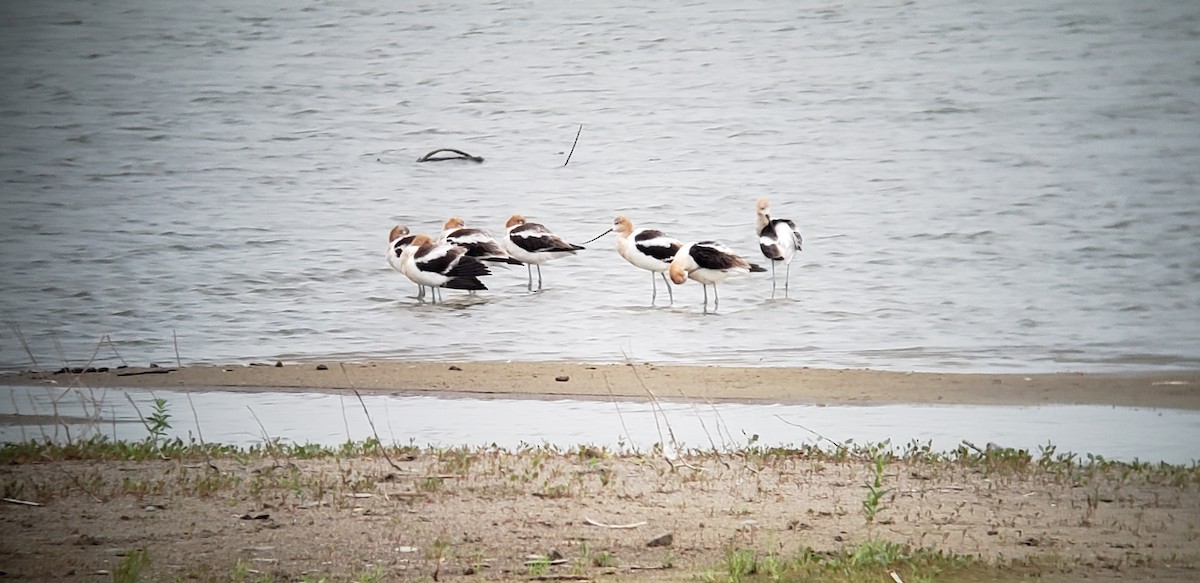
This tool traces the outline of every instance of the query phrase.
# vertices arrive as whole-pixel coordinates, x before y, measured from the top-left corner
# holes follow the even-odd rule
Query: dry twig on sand
[[[634,523],[624,524],[604,524],[589,517],[585,517],[585,521],[587,524],[599,527],[613,529],[630,529],[639,527],[648,524],[646,521],[642,521]]]
[[[1,500],[5,501],[3,502],[19,505],[38,507],[43,506],[41,503],[5,497]]]

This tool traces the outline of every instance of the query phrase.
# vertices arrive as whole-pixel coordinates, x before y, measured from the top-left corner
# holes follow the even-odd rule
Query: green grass
[[[3,444],[0,448],[0,464],[18,464],[33,461],[64,461],[77,460],[100,461],[145,461],[165,458],[179,460],[203,460],[207,458],[224,458],[246,461],[268,458],[281,459],[324,459],[361,457],[382,458],[385,448],[372,439],[362,442],[347,443],[334,447],[320,445],[285,443],[277,440],[245,447],[216,444],[203,444],[195,440],[184,441],[180,438],[137,441],[115,441],[105,436],[95,436],[86,440],[70,442],[56,442],[49,440],[32,440],[24,442]],[[393,457],[416,454],[422,450],[412,446],[396,446],[386,448],[386,452]]]
[[[402,459],[424,454],[435,456],[440,474],[463,476],[482,463],[506,474],[511,482],[544,484],[549,477],[544,466],[548,459],[586,459],[598,486],[607,487],[617,478],[604,466],[605,461],[620,457],[637,460],[654,458],[654,453],[614,452],[592,446],[563,449],[550,445],[532,446],[524,444],[514,452],[493,446],[477,448],[422,448],[412,445],[385,446],[373,439],[334,446],[286,443],[277,439],[245,447],[209,443],[154,435],[142,441],[116,441],[102,435],[70,442],[35,440],[0,445],[0,465],[55,461],[143,461],[169,459],[181,461],[230,460],[243,464],[266,459],[285,460],[376,458]],[[905,466],[909,469],[925,466],[932,471],[957,467],[981,473],[986,477],[1044,474],[1059,483],[1082,485],[1098,477],[1117,476],[1123,480],[1138,478],[1153,483],[1182,487],[1200,484],[1200,462],[1180,464],[1110,461],[1101,456],[1058,453],[1053,445],[1041,446],[1036,454],[1023,449],[999,448],[976,450],[964,445],[947,452],[933,452],[928,445],[913,442],[901,449],[885,443],[826,448],[809,445],[797,447],[769,447],[747,446],[737,452],[689,451],[686,456],[702,460],[711,456],[740,456],[757,469],[766,469],[801,459],[817,463],[839,464],[855,462],[870,462],[872,474],[862,511],[869,517],[884,509],[883,501],[889,490],[884,487],[885,467]]]
[[[143,549],[137,549],[127,553],[122,560],[112,571],[112,579],[113,583],[135,583],[141,580],[143,570],[149,565],[150,561],[148,553]]]
[[[168,492],[222,500],[235,490],[258,506],[304,502],[347,508],[356,503],[348,494],[372,491],[380,483],[399,480],[415,495],[434,499],[466,490],[490,497],[515,493],[538,496],[547,500],[583,498],[593,493],[622,488],[620,459],[665,482],[689,483],[714,479],[711,473],[654,463],[653,455],[610,451],[590,445],[577,448],[523,445],[515,451],[492,446],[419,449],[413,446],[385,446],[374,439],[329,446],[283,443],[277,440],[245,448],[169,439],[154,433],[144,441],[122,442],[100,437],[69,443],[34,441],[0,446],[0,463],[6,466],[64,460],[158,462],[145,467],[153,469],[165,458],[175,461],[170,472],[152,471],[127,473],[114,480],[89,467],[53,475],[0,478],[0,492],[6,497],[44,502],[80,490],[101,501],[119,496],[156,497]],[[1019,449],[962,447],[946,452],[933,452],[929,445],[914,442],[900,448],[883,444],[788,448],[747,446],[737,452],[690,452],[694,463],[740,455],[746,462],[746,478],[772,468],[794,472],[798,461],[814,472],[843,463],[861,469],[861,513],[868,526],[863,540],[835,549],[762,550],[732,546],[701,578],[711,582],[775,581],[794,582],[823,581],[850,583],[892,581],[887,571],[895,570],[905,583],[948,581],[987,581],[1002,578],[1001,567],[966,555],[949,554],[915,539],[906,544],[888,541],[873,526],[893,511],[888,508],[897,475],[949,472],[993,478],[1036,476],[1037,480],[1086,490],[1076,520],[1094,523],[1099,505],[1119,497],[1110,490],[1137,480],[1191,490],[1200,484],[1200,466],[1110,461],[1098,456],[1059,453],[1050,443],[1034,452]],[[113,571],[114,582],[143,580],[150,560],[143,550],[129,553]],[[591,569],[616,567],[619,561],[608,551],[594,551],[585,544],[573,567],[581,576]],[[379,463],[365,469],[354,461],[371,458],[381,462],[386,452],[392,460],[421,458],[416,465],[425,471],[393,471]],[[252,573],[243,562],[220,580],[265,581],[279,575]],[[353,580],[385,580],[389,574],[370,564],[352,573]],[[448,548],[440,539],[428,559],[436,574]],[[525,576],[546,575],[550,565],[535,561],[523,567]],[[329,460],[307,471],[289,460]],[[1032,574],[1047,572],[1041,565],[1030,565]],[[1020,571],[1022,565],[1010,562],[1003,569]],[[668,553],[663,565],[672,566],[676,559]],[[838,515],[855,513],[854,505],[844,508]],[[220,471],[204,463],[216,461]]]
[[[830,552],[821,553],[805,547],[789,558],[777,553],[760,553],[742,548],[728,548],[723,562],[709,571],[701,578],[711,583],[777,582],[792,583],[822,582],[835,583],[875,583],[892,580],[887,573],[893,570],[907,583],[986,580],[1000,570],[968,555],[955,555],[928,548],[913,549],[907,546],[876,538]]]

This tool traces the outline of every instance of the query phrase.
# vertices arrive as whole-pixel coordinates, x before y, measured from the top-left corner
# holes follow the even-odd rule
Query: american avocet
[[[400,259],[402,272],[418,285],[430,287],[433,303],[439,299],[438,288],[445,288],[465,290],[484,290],[488,288],[477,278],[491,273],[488,267],[477,259],[466,255],[466,249],[452,245],[434,243],[429,236],[421,234],[414,237],[410,244],[401,252]]]
[[[672,260],[683,244],[680,241],[658,230],[645,228],[635,229],[630,219],[622,215],[614,219],[612,228],[591,240],[596,240],[610,232],[616,232],[618,236],[616,248],[620,256],[634,266],[650,271],[652,275],[652,305],[656,298],[656,272],[664,281],[673,304],[673,294],[665,273],[668,269]]]
[[[389,264],[396,272],[404,273],[400,257],[404,249],[410,245],[415,237],[405,225],[396,225],[391,230],[389,234],[389,244],[386,256]],[[423,299],[425,295],[425,286],[418,283],[418,299]]]
[[[775,273],[775,262],[783,262],[785,266],[785,297],[787,296],[790,277],[790,265],[797,252],[801,251],[802,243],[802,238],[793,221],[785,219],[771,219],[769,212],[771,203],[765,198],[759,198],[756,203],[757,213],[756,231],[759,237],[760,248],[764,256],[771,261],[772,273],[772,295],[776,289]]]
[[[528,290],[532,291],[532,265],[536,265],[538,272],[538,289],[542,290],[542,277],[539,265],[553,259],[573,254],[584,247],[566,242],[541,224],[527,222],[521,214],[513,214],[505,224],[506,231],[504,241],[505,248],[511,256],[527,264],[529,276]]]
[[[719,303],[716,285],[731,277],[756,272],[766,272],[765,268],[748,262],[734,253],[724,244],[712,240],[685,244],[676,254],[668,269],[671,281],[677,284],[682,284],[689,278],[701,283],[704,289],[704,304],[707,308],[707,286],[711,284],[714,288],[714,310]]]
[[[451,217],[445,224],[438,241],[467,249],[467,255],[485,261],[518,265],[523,264],[518,260],[512,258],[493,237],[490,233],[482,229],[476,228],[466,228],[463,219],[456,217]]]

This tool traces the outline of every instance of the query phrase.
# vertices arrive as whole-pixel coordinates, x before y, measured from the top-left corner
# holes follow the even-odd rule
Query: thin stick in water
[[[648,387],[638,371],[637,367],[622,348],[622,354],[642,389],[650,396],[650,401],[656,424],[659,428],[660,444],[663,448],[663,459],[674,468],[676,464],[666,453],[665,449],[667,444],[663,439],[662,430],[658,420],[661,413],[663,423],[667,429],[667,434],[670,438],[670,444],[680,458],[678,464],[696,471],[703,471],[703,469],[691,465],[682,459],[682,448],[675,436],[673,429],[661,404],[656,394]]]
[[[127,363],[117,350],[117,349],[110,336],[106,334],[103,337],[103,339],[108,345],[113,352],[121,362],[123,366],[127,366]]]
[[[347,418],[343,395],[339,393],[339,402],[342,414],[344,426],[346,434],[346,442],[351,443],[352,441]]]
[[[18,325],[12,322],[8,323],[21,343],[22,347],[33,364],[35,370],[40,368],[40,367]]]
[[[70,369],[71,366],[65,354],[65,352],[55,333],[51,329],[50,333],[51,339],[55,347],[56,351],[63,363],[64,368]]]
[[[147,432],[153,434],[151,427],[146,419],[141,412],[136,402],[131,397],[127,391],[124,395],[130,404],[131,404]]]
[[[208,467],[215,471],[219,476],[221,472],[213,462],[202,434],[202,432],[196,409],[192,400],[191,391],[185,392],[185,393],[195,421],[197,432],[206,460]]]
[[[387,452],[387,448],[382,443],[379,437],[374,424],[364,400],[362,399],[361,395],[357,390],[345,369],[344,363],[338,363],[341,369],[352,390],[358,399],[363,409],[374,436],[386,461],[396,470],[403,472],[405,469],[397,465],[390,457]]]
[[[85,371],[92,366],[96,359],[100,350],[103,345],[103,336],[98,341],[94,349],[92,356],[88,360],[86,364],[82,367]],[[77,382],[80,378],[76,375],[75,379]]]
[[[249,405],[246,405],[247,408],[258,425],[260,429],[264,442],[264,446],[269,446],[271,442],[269,435],[265,427]]]
[[[17,403],[16,394],[16,390],[9,393],[13,406],[13,411],[14,415],[20,416],[21,414]],[[24,424],[17,424],[20,428],[21,434],[21,439],[23,443],[28,441],[25,430]]]
[[[580,124],[579,128],[571,149],[565,162],[563,166],[566,166],[569,162],[577,144],[582,130],[583,124]]]
[[[788,420],[777,414],[774,416],[786,424],[795,427],[802,429],[814,435],[821,440],[827,441],[843,451],[849,452],[851,450],[845,444],[829,438],[803,425]]]
[[[612,390],[607,373],[603,372],[604,381],[612,402],[616,410],[620,422],[631,447],[636,451],[638,449],[630,433],[626,424],[616,397]]]

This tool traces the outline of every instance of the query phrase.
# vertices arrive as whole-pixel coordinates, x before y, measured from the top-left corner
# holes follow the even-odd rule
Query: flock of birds
[[[513,214],[506,223],[504,236],[499,241],[484,229],[467,227],[461,218],[448,219],[436,240],[426,234],[413,234],[403,225],[397,225],[389,232],[388,264],[418,285],[418,299],[424,300],[427,287],[434,303],[439,300],[441,288],[475,291],[488,289],[479,278],[491,274],[488,263],[527,265],[529,291],[533,291],[533,266],[537,267],[537,289],[542,290],[541,264],[575,253],[585,247],[566,241],[541,224],[529,222],[521,214]],[[704,306],[708,306],[707,287],[713,286],[715,309],[720,300],[715,287],[730,277],[767,270],[736,254],[722,243],[712,240],[684,243],[659,230],[644,228],[636,229],[626,216],[616,216],[611,228],[584,244],[590,243],[612,232],[617,233],[617,253],[632,265],[651,272],[653,304],[657,295],[657,275],[680,286],[689,278],[703,284]],[[756,204],[757,215],[756,228],[760,249],[772,266],[772,294],[775,290],[775,264],[782,263],[785,269],[785,296],[790,278],[790,264],[802,247],[802,238],[793,220],[771,218],[769,200],[760,198]],[[673,293],[668,283],[667,290],[673,304]]]

